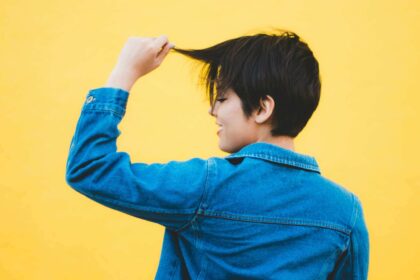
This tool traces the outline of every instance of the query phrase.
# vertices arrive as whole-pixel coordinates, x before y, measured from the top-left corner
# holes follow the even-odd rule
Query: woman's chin
[[[222,139],[219,139],[219,149],[224,152],[229,153],[234,153],[236,150],[234,148],[227,145],[220,140]]]

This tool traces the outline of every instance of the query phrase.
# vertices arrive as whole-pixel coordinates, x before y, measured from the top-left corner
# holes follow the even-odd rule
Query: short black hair
[[[296,33],[280,29],[273,33],[260,33],[253,35],[243,36],[228,40],[204,49],[181,49],[174,46],[173,50],[203,63],[201,78],[205,85],[212,109],[216,99],[220,96],[229,88],[235,91],[242,103],[242,108],[245,115],[248,119],[254,111],[260,108],[260,100],[269,95],[274,99],[275,105],[272,116],[272,127],[271,134],[275,136],[284,135],[296,137],[305,126],[319,104],[321,85],[318,62],[309,47]]]

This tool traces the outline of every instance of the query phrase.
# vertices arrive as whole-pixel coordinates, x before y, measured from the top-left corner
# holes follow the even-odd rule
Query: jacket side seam
[[[354,205],[354,209],[353,213],[354,213],[353,217],[351,231],[352,229],[351,235],[353,235],[353,230],[359,216],[360,210],[359,212],[358,202],[359,202],[357,198],[353,193]],[[359,279],[359,270],[354,268],[358,268],[359,266],[359,258],[358,254],[354,254],[353,251],[353,247],[352,250],[352,257],[354,258],[353,267],[353,273],[354,271],[353,279]],[[353,244],[358,242],[357,241],[357,240],[351,237],[351,239],[350,246],[358,248],[358,244]]]
[[[328,263],[333,259],[334,259],[337,253],[342,251],[338,248],[337,247],[330,255],[324,262],[324,263],[319,272],[317,279],[321,280],[325,278],[322,278],[323,274],[326,270]]]

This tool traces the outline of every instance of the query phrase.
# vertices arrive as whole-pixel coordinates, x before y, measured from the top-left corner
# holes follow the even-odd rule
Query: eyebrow
[[[227,94],[228,88],[227,88],[223,90],[223,89],[220,85],[216,85],[217,97],[225,97]]]

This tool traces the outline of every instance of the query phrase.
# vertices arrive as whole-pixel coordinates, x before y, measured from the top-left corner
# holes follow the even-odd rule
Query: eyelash
[[[226,98],[218,98],[220,99],[216,99],[216,101],[222,102],[226,100]]]

